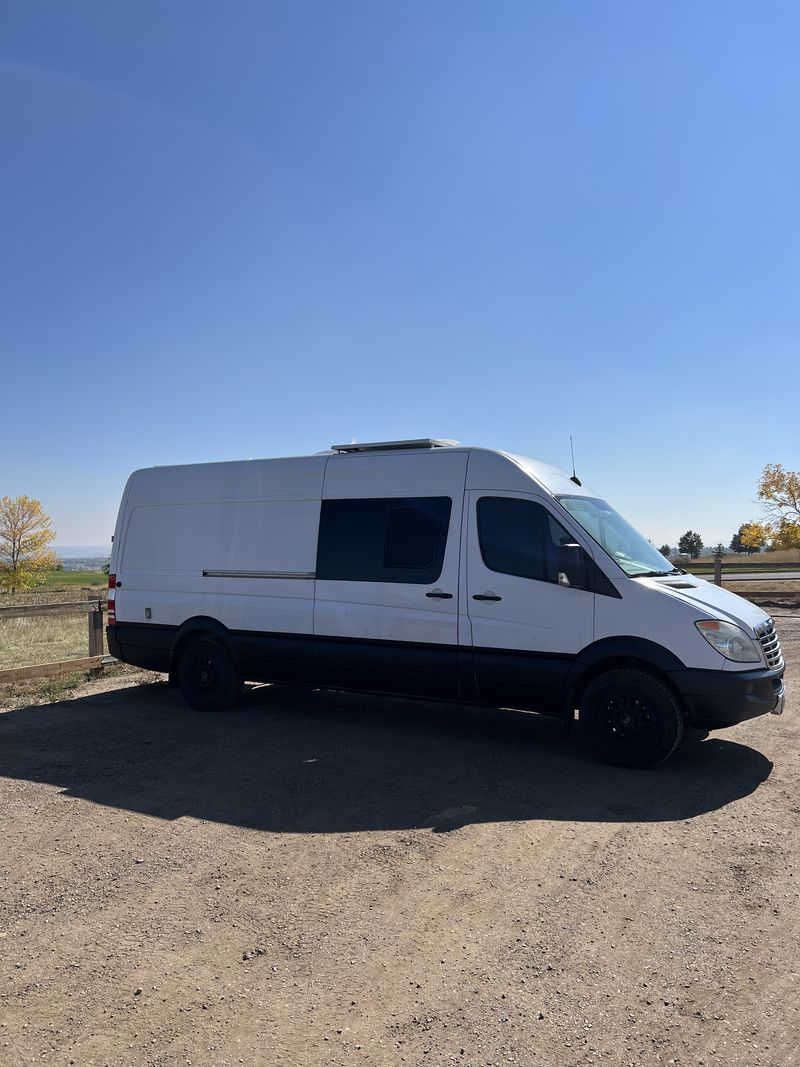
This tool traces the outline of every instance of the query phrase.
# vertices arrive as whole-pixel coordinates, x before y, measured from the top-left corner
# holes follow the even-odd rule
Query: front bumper
[[[780,714],[784,708],[785,688],[783,681],[784,665],[777,669],[733,672],[686,669],[669,672],[669,676],[683,699],[692,725],[709,729],[725,728],[746,720],[770,713]]]

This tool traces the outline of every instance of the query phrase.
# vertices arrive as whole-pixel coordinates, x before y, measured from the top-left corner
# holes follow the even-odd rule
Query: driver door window
[[[477,510],[479,541],[483,561],[489,570],[539,581],[581,588],[586,586],[586,569],[583,552],[575,543],[574,539],[543,506],[532,501],[505,497],[486,497],[479,498]]]

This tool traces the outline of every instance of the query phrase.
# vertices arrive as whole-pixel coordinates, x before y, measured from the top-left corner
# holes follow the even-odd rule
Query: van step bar
[[[459,441],[443,439],[416,439],[412,440],[388,441],[384,442],[358,443],[331,445],[331,451],[339,453],[348,453],[372,451],[383,451],[409,449],[427,449],[445,447],[456,447],[460,445]]]

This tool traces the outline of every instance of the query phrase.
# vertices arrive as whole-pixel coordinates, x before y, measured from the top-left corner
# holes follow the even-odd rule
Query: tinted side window
[[[388,519],[384,563],[387,568],[401,568],[427,569],[433,566],[440,540],[441,524],[440,517],[430,507],[410,506],[390,506],[388,510]]]
[[[510,498],[484,497],[478,500],[477,512],[479,539],[483,560],[488,568],[495,571],[537,580],[581,587],[586,587],[586,557],[580,549],[566,547],[575,543],[573,538],[544,507],[534,502]]]
[[[322,502],[317,562],[317,579],[431,584],[438,580],[442,569],[452,501],[446,497],[426,498],[392,498],[345,500],[326,500]]]

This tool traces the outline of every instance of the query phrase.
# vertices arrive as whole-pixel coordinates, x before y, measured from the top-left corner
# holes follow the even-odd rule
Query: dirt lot
[[[18,708],[0,715],[0,878],[0,1062],[93,1065],[453,1065],[735,1065],[787,1067],[800,1062],[800,924],[797,857],[800,840],[800,612],[778,621],[789,665],[787,713],[689,742],[662,769],[637,773],[606,767],[550,721],[517,714],[269,687],[252,690],[240,710],[219,717],[191,712],[163,683],[137,684],[131,677],[93,683],[65,703]]]

